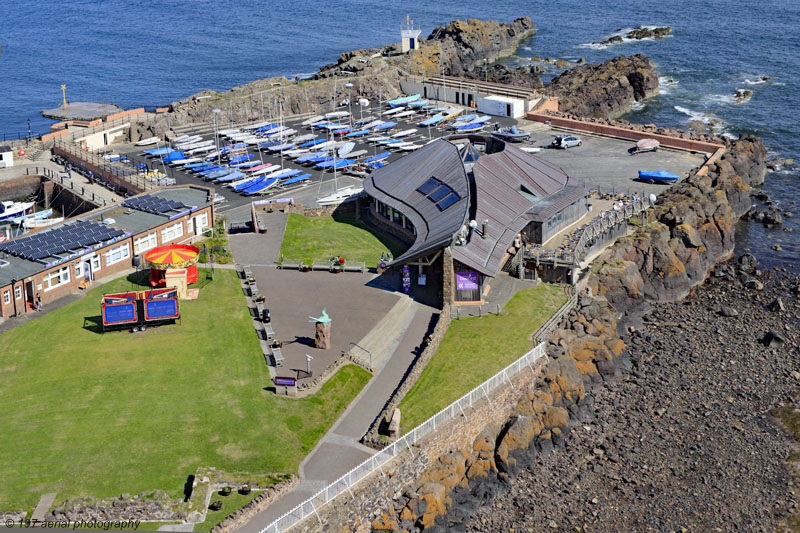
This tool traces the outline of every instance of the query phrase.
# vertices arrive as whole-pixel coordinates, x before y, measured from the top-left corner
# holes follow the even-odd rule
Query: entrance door
[[[25,290],[24,299],[31,307],[35,309],[35,300],[34,283],[31,279],[25,283]]]
[[[91,265],[91,262],[87,260],[82,262],[82,269],[84,280],[89,281],[93,281],[94,277],[93,278],[93,273]]]

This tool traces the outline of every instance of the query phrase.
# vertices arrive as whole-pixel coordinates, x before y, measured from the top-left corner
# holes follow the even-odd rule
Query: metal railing
[[[75,164],[79,166],[87,164],[91,165],[96,169],[105,173],[110,177],[123,181],[137,188],[142,191],[156,189],[167,183],[166,181],[162,182],[158,179],[150,179],[146,173],[119,163],[112,162],[92,152],[81,149],[78,145],[58,139],[54,144],[54,149],[61,150]],[[104,176],[95,176],[95,180],[101,178]],[[165,175],[162,179],[170,179]]]
[[[574,288],[569,285],[567,289],[571,291],[571,296],[554,315],[552,315],[532,336],[532,341],[535,343],[544,343],[560,323],[563,317],[573,309],[577,305],[578,295]]]
[[[103,206],[107,205],[107,200],[97,195],[92,190],[87,190],[85,186],[77,185],[70,179],[66,176],[46,167],[41,168],[37,167],[31,168],[30,167],[26,170],[26,174],[30,174],[29,170],[33,170],[35,175],[40,175],[61,186],[65,189],[69,189],[72,193],[81,198],[98,206]]]
[[[25,132],[5,133],[0,133],[0,137],[2,137],[2,142],[18,140],[26,140],[31,141],[38,138],[50,132],[38,133],[40,132],[31,132],[23,131]]]
[[[280,533],[292,527],[312,515],[317,515],[317,510],[331,501],[344,492],[350,492],[353,486],[376,471],[381,470],[385,464],[408,449],[413,456],[412,446],[450,420],[459,415],[468,416],[466,411],[476,403],[487,397],[496,389],[510,380],[512,376],[527,368],[534,370],[533,364],[546,355],[543,342],[471,391],[452,403],[387,447],[379,451],[344,475],[261,530],[260,533]]]

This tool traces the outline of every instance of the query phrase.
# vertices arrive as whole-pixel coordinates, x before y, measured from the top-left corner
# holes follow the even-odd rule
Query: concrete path
[[[53,503],[56,497],[56,493],[45,493],[41,498],[37,505],[32,514],[31,519],[36,521],[40,521],[44,520],[45,515],[49,510]]]
[[[420,345],[429,328],[432,319],[439,311],[419,304],[406,297],[408,309],[401,320],[397,320],[391,331],[386,331],[386,338],[395,339],[396,343],[385,342],[386,349],[393,349],[391,357],[383,357],[382,367],[300,466],[301,483],[294,489],[237,530],[243,533],[256,533],[269,524],[374,454],[375,450],[363,446],[357,442],[366,432],[404,376],[409,366],[418,353]]]
[[[242,265],[259,266],[274,266],[278,260],[288,218],[288,214],[280,212],[266,214],[268,229],[267,234],[246,233],[229,235],[230,246],[237,263]],[[226,213],[231,222],[241,222],[250,219],[248,206],[246,219],[240,209]]]

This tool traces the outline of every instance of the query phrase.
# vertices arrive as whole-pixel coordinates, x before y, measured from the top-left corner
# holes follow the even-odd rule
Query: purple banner
[[[275,376],[274,381],[275,385],[280,386],[296,386],[296,379],[293,377],[287,377]]]
[[[479,289],[478,276],[477,272],[464,271],[466,272],[456,272],[456,286],[457,290],[474,290]]]

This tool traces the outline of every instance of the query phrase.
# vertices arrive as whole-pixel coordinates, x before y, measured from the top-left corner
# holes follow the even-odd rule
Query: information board
[[[462,272],[456,272],[456,286],[457,290],[474,290],[479,289],[478,276],[478,272],[466,271]]]
[[[173,318],[178,318],[178,303],[176,299],[164,299],[162,300],[152,300],[144,302],[145,320],[161,320]]]
[[[102,316],[104,325],[120,324],[125,323],[136,322],[137,320],[136,306],[135,302],[128,302],[130,303],[125,303],[109,305],[104,305],[102,308]]]
[[[292,377],[283,377],[277,376],[273,379],[276,386],[296,386],[296,378]]]
[[[411,283],[410,270],[409,266],[402,266],[402,280],[403,292],[407,294],[410,292],[411,287]]]

